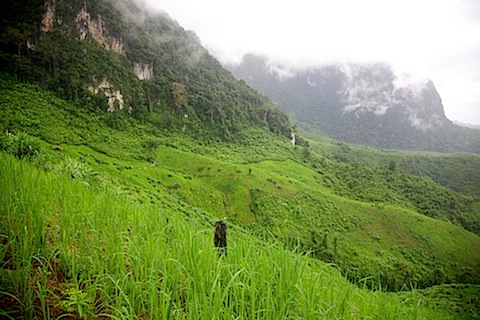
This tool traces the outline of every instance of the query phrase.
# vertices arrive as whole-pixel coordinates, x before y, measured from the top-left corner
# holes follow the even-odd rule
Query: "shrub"
[[[40,153],[40,144],[39,140],[24,133],[18,134],[20,135],[15,135],[7,131],[5,134],[0,135],[0,150],[6,152],[15,156],[19,159],[25,159],[30,160],[36,156]]]
[[[57,173],[65,174],[69,176],[73,179],[80,180],[86,185],[91,185],[95,181],[97,173],[95,172],[86,164],[77,160],[67,156],[64,161],[57,164],[54,169]]]

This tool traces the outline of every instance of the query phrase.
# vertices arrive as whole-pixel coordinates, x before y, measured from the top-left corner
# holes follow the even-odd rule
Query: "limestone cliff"
[[[108,50],[110,50],[120,55],[124,55],[125,53],[123,39],[121,38],[109,36],[106,28],[106,24],[101,15],[97,15],[93,19],[87,9],[85,4],[77,14],[75,18],[80,35],[80,39],[84,40],[89,36],[96,42],[101,46]]]
[[[153,76],[153,65],[151,64],[138,62],[134,62],[134,71],[137,77],[141,80],[147,80],[152,78]]]
[[[125,106],[125,102],[122,93],[117,89],[112,88],[112,86],[106,79],[102,79],[102,81],[98,82],[95,76],[93,82],[88,88],[92,93],[97,94],[101,92],[108,98],[107,102],[109,107],[106,111],[112,112],[116,110],[123,110]],[[131,107],[129,107],[129,112],[131,112]]]

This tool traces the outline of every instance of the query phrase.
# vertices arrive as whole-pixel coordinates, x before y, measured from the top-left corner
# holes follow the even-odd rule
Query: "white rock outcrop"
[[[81,41],[85,39],[89,36],[96,42],[101,46],[108,50],[112,51],[119,55],[125,55],[124,42],[123,38],[112,37],[107,34],[106,29],[105,22],[99,14],[96,18],[92,18],[90,14],[84,5],[77,14],[75,18],[79,32]]]
[[[136,62],[134,62],[134,72],[139,79],[142,80],[147,80],[152,78],[153,76],[153,65],[151,64]]]
[[[92,93],[97,94],[102,91],[108,99],[107,103],[108,103],[109,107],[106,111],[113,112],[118,108],[118,110],[122,110],[125,106],[125,104],[122,93],[118,90],[113,89],[110,83],[104,78],[101,82],[96,85],[90,85],[88,88]],[[128,108],[129,112],[131,112],[131,107]],[[94,83],[96,80],[94,77]]]
[[[44,2],[45,10],[45,11],[42,18],[40,26],[40,31],[45,33],[53,30],[55,13],[54,1],[52,0],[48,0]]]

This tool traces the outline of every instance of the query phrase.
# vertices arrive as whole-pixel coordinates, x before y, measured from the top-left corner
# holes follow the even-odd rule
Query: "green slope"
[[[344,281],[338,272],[315,261],[335,262],[346,277],[369,287],[382,286],[388,290],[395,290],[409,284],[423,286],[446,282],[477,282],[480,237],[454,225],[385,203],[367,203],[339,196],[334,184],[342,184],[335,171],[340,164],[318,155],[316,151],[294,146],[265,132],[252,130],[243,144],[207,143],[180,135],[153,135],[155,130],[128,117],[122,118],[122,130],[106,126],[111,115],[85,111],[36,87],[3,81],[0,103],[2,115],[2,150],[31,161],[37,170],[2,153],[2,282],[4,311],[13,317],[38,313],[57,315],[68,313],[89,317],[103,313],[121,318],[131,314],[164,316],[170,312],[178,318],[188,317],[201,309],[208,314],[223,312],[247,315],[256,312],[262,319],[283,315],[313,317],[374,316],[385,318],[418,314],[420,318],[433,316],[415,302],[405,304],[395,296],[356,289]],[[216,261],[211,246],[212,221],[228,216],[231,248],[226,266]],[[286,269],[291,276],[283,288],[270,287],[281,270]],[[283,250],[281,244],[309,254],[299,255]],[[444,303],[423,298],[423,303],[446,308]],[[241,296],[241,302],[226,306],[223,301]],[[323,178],[327,175],[332,176],[327,184]],[[136,291],[139,283],[146,291]]]
[[[146,12],[130,1],[72,0],[49,3],[35,0],[19,4],[9,0],[0,20],[0,199],[0,318],[199,318],[367,318],[478,318],[479,248],[480,221],[478,157],[471,155],[446,155],[385,151],[343,144],[320,137],[298,139],[301,145],[293,146],[288,139],[293,126],[269,100],[236,79],[202,48],[198,39],[164,14]],[[212,246],[213,222],[227,216],[229,240],[228,257],[219,258]],[[52,30],[40,31],[40,21],[48,8],[54,8]],[[135,64],[154,69],[149,79],[140,79],[134,69]],[[122,93],[124,109],[118,95],[109,106],[106,95],[113,91]],[[112,49],[114,43],[122,43],[124,51]],[[145,19],[138,21],[132,17],[142,12]],[[403,293],[385,293],[404,289]]]
[[[480,158],[478,155],[465,153],[455,153],[451,154],[428,152],[414,152],[384,149],[380,150],[365,146],[339,143],[321,136],[305,133],[311,139],[309,140],[310,147],[318,153],[330,159],[348,163],[354,162],[362,164],[373,168],[382,166],[387,167],[393,162],[397,169],[403,170],[418,176],[426,176],[438,183],[460,193],[479,197],[480,175],[478,168],[480,165]]]
[[[7,289],[1,301],[12,315],[35,312],[65,313],[98,315],[102,312],[124,318],[126,310],[135,314],[163,314],[142,299],[162,299],[131,289],[132,283],[153,280],[144,285],[150,289],[164,287],[151,276],[167,267],[152,249],[170,257],[178,251],[163,234],[168,216],[169,225],[182,225],[183,230],[174,241],[190,257],[178,265],[185,273],[181,281],[195,282],[192,277],[211,279],[194,271],[197,255],[210,251],[212,222],[227,215],[234,250],[241,248],[234,264],[204,271],[218,281],[228,268],[232,287],[241,287],[265,302],[269,306],[244,301],[240,305],[227,307],[212,303],[214,288],[203,282],[200,286],[209,290],[207,301],[191,297],[190,289],[158,305],[179,317],[189,317],[184,301],[191,298],[195,308],[206,308],[205,304],[227,312],[247,315],[254,308],[273,310],[277,304],[285,304],[289,314],[300,316],[317,312],[316,316],[343,317],[346,308],[357,317],[372,315],[389,318],[393,311],[411,315],[414,310],[398,311],[406,306],[394,296],[360,290],[357,295],[373,300],[360,303],[347,292],[356,292],[339,274],[366,288],[381,288],[389,291],[447,283],[463,283],[466,296],[475,291],[479,273],[480,237],[454,224],[420,214],[411,203],[401,199],[401,193],[389,191],[396,199],[370,202],[356,199],[355,193],[346,192],[345,170],[348,164],[321,156],[312,148],[296,147],[266,132],[251,130],[243,143],[208,143],[178,134],[154,135],[155,130],[128,117],[123,118],[122,130],[107,126],[109,114],[85,112],[37,87],[3,81],[0,103],[2,115],[1,149],[31,162],[37,169],[16,162],[3,153],[3,194],[13,194],[2,198],[3,213],[2,240],[2,282]],[[261,264],[272,265],[281,257],[272,256],[271,249],[306,265],[292,271],[297,277],[286,298],[277,296],[281,292],[242,275],[247,269],[240,261],[259,258],[254,252],[266,256]],[[326,283],[344,286],[325,293],[329,298],[318,296],[322,289],[302,286],[319,272],[337,275]],[[429,290],[421,295],[425,304],[443,309],[460,310],[462,316],[479,309],[476,303],[470,308],[457,301],[455,305],[431,298]],[[377,192],[384,192],[383,183],[368,183],[372,177],[379,180],[380,174],[357,180]],[[290,297],[304,294],[307,289],[315,298],[290,303]],[[111,300],[111,292],[129,291],[121,302]],[[425,196],[435,198],[435,184],[430,181]],[[220,299],[247,294],[228,289]],[[425,181],[405,173],[412,182],[425,186]],[[347,297],[348,304],[330,305],[341,299],[336,294]],[[322,265],[319,260],[334,263],[338,271]],[[463,287],[441,288],[454,294]],[[177,279],[172,288],[189,286]],[[65,293],[44,291],[52,285]],[[22,284],[39,282],[47,287],[34,287]],[[259,312],[265,319],[275,314],[271,311]],[[314,301],[324,301],[325,308],[314,307]],[[197,233],[202,235],[201,247],[194,240]],[[93,310],[86,307],[92,300],[99,306]],[[386,311],[377,304],[394,303]],[[211,264],[212,253],[208,253],[204,263]],[[132,230],[141,230],[141,234],[131,238]],[[142,245],[131,247],[125,244],[141,241]],[[271,296],[262,296],[263,292],[278,292]],[[130,280],[128,274],[143,274]],[[284,250],[282,246],[295,250],[297,254]],[[356,163],[353,168],[368,170]],[[278,273],[278,269],[274,268],[265,273]],[[7,190],[20,190],[17,196]],[[20,305],[11,295],[26,303]],[[396,170],[397,178],[402,177],[402,171]],[[30,271],[20,272],[26,264]],[[111,241],[112,249],[103,248]],[[245,285],[254,282],[253,290]],[[127,309],[115,309],[123,304]]]
[[[238,224],[261,236],[273,237],[290,246],[298,246],[301,251],[310,252],[315,257],[337,264],[347,277],[356,282],[371,276],[371,286],[381,285],[388,290],[398,290],[406,286],[428,287],[432,285],[452,282],[473,283],[478,281],[480,237],[459,228],[464,221],[477,223],[473,199],[440,186],[429,180],[417,177],[402,171],[363,166],[358,163],[337,162],[317,154],[315,146],[311,149],[295,146],[266,132],[252,130],[243,139],[243,143],[207,143],[178,134],[154,135],[155,129],[128,117],[121,118],[123,124],[120,130],[108,126],[110,114],[96,113],[90,114],[34,86],[16,84],[4,80],[0,104],[6,121],[2,129],[17,132],[25,131],[42,139],[39,143],[45,149],[36,159],[37,165],[47,170],[66,172],[90,185],[99,186],[142,202],[156,203],[168,195],[219,218],[228,217],[232,223]],[[459,219],[450,218],[452,204],[457,208],[467,209]],[[437,220],[427,217],[435,210]]]
[[[335,270],[306,256],[295,254],[275,244],[266,245],[241,229],[230,226],[228,256],[220,259],[212,247],[213,217],[206,212],[194,208],[167,195],[156,204],[139,204],[107,191],[102,191],[72,180],[70,176],[46,172],[2,153],[0,157],[1,221],[1,270],[0,315],[5,318],[59,317],[124,319],[134,317],[164,319],[170,318],[181,319],[199,318],[206,319],[220,319],[233,317],[265,319],[280,318],[359,318],[372,317],[386,319],[454,319],[443,308],[432,309],[433,301],[414,292],[400,296],[357,288],[343,279]]]
[[[313,255],[339,265],[349,278],[358,281],[369,276],[392,290],[412,285],[424,287],[445,282],[475,282],[480,253],[480,237],[448,222],[438,220],[395,206],[354,201],[335,195],[318,180],[316,172],[292,160],[280,161],[267,161],[245,164],[232,164],[172,148],[161,148],[157,156],[160,166],[188,178],[192,183],[181,182],[175,192],[190,203],[215,213],[220,217],[223,213],[237,221],[249,222],[252,229],[262,234],[270,234],[293,246],[299,245],[302,250],[313,251]]]

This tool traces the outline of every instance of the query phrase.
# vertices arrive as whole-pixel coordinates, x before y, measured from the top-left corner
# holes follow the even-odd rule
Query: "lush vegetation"
[[[464,154],[452,155],[378,150],[341,143],[317,136],[297,137],[297,145],[290,144],[291,127],[287,117],[265,98],[235,78],[201,47],[197,38],[164,15],[144,12],[130,1],[55,1],[53,26],[37,28],[48,7],[41,1],[34,0],[8,6],[6,17],[1,20],[0,55],[0,171],[0,318],[207,318],[373,318],[382,319],[479,318],[480,249],[479,156]],[[228,230],[228,256],[219,256],[212,243],[214,222],[227,216]],[[138,65],[151,75],[141,79],[134,69]]]
[[[54,3],[54,14],[60,19],[55,19],[51,30],[45,33],[31,27],[41,23],[43,10],[37,9],[38,1],[23,5],[31,11],[28,22],[20,15],[18,5],[6,6],[6,17],[15,17],[20,20],[4,19],[5,30],[0,36],[0,66],[18,80],[40,83],[45,88],[53,91],[61,98],[77,101],[91,111],[121,109],[125,113],[130,113],[137,119],[155,126],[160,130],[183,132],[205,139],[235,141],[237,136],[250,127],[265,128],[279,135],[289,136],[292,129],[286,115],[273,106],[269,100],[235,78],[227,71],[202,47],[195,35],[182,29],[179,25],[164,14],[143,11],[129,1],[72,1]],[[151,67],[152,73],[148,79],[139,79],[134,70],[134,64]],[[106,94],[118,91],[121,97],[108,104]],[[111,119],[111,125],[119,125],[116,112]],[[110,49],[116,41],[122,44],[120,49]],[[85,17],[78,15],[79,10],[84,10]],[[102,28],[88,28],[102,23]]]
[[[327,136],[350,143],[372,146],[378,148],[412,150],[426,150],[442,152],[467,152],[480,153],[480,131],[460,126],[454,124],[445,117],[440,97],[432,83],[427,83],[420,89],[417,84],[412,84],[410,88],[399,87],[391,67],[380,63],[349,65],[334,64],[307,69],[275,66],[280,69],[285,67],[287,76],[280,76],[275,72],[267,58],[249,54],[244,56],[242,64],[231,67],[233,73],[276,102],[279,108],[288,114],[293,122],[299,127],[309,132]],[[409,117],[416,117],[419,122],[426,125],[424,128],[414,127]],[[415,114],[411,114],[411,110],[415,110]],[[353,110],[348,111],[347,105]]]
[[[107,317],[112,318],[188,319],[192,318],[221,319],[232,317],[265,319],[280,318],[356,318],[373,317],[385,319],[404,319],[452,318],[441,309],[431,310],[435,300],[414,292],[399,296],[357,288],[347,282],[331,267],[284,249],[278,245],[266,245],[239,229],[230,227],[228,256],[219,257],[212,247],[212,216],[173,198],[166,197],[156,205],[136,203],[107,191],[100,192],[72,179],[67,175],[47,173],[3,154],[0,158],[2,201],[2,240],[0,281],[2,285],[1,310],[3,318],[53,318],[64,316],[83,318]],[[470,311],[460,314],[469,315]]]
[[[421,177],[427,177],[448,188],[466,195],[473,195],[478,197],[479,193],[478,185],[480,184],[480,171],[476,170],[480,164],[478,156],[472,154],[458,153],[451,154],[427,152],[414,152],[391,150],[380,150],[365,146],[347,144],[334,141],[317,135],[304,133],[312,139],[309,141],[310,147],[318,153],[330,159],[345,163],[351,163],[356,162],[371,168],[380,167],[388,167],[391,169],[399,169]]]
[[[190,318],[202,310],[203,314],[233,314],[246,316],[256,313],[260,319],[288,315],[292,317],[365,317],[396,318],[400,314],[428,318],[438,316],[429,313],[432,307],[468,318],[478,313],[476,301],[480,237],[459,227],[461,221],[426,217],[403,193],[402,180],[425,190],[423,197],[435,199],[436,194],[446,189],[457,206],[469,206],[474,199],[440,186],[432,181],[380,163],[376,166],[352,162],[340,162],[316,152],[319,143],[325,154],[339,149],[339,144],[309,140],[309,148],[296,146],[265,131],[251,130],[239,143],[209,142],[178,134],[163,134],[127,115],[121,115],[121,129],[110,126],[110,114],[79,108],[34,85],[18,84],[11,80],[3,80],[0,106],[3,122],[0,143],[4,163],[2,213],[2,283],[4,312],[12,317],[48,314],[53,317],[68,313],[85,317],[100,316],[127,317],[132,314],[158,318],[171,314],[178,318]],[[228,216],[230,249],[227,258],[217,260],[212,241],[214,220]],[[464,284],[443,286],[441,300],[427,289],[409,292],[411,288],[423,288],[448,283]],[[283,270],[293,277],[282,288],[272,287]],[[353,193],[350,180],[364,186]],[[387,161],[371,149],[372,159]],[[408,290],[398,295],[376,292]],[[457,297],[460,293],[467,298],[450,301],[450,295]],[[447,212],[449,205],[439,201],[438,206]],[[360,195],[374,193],[374,200]],[[344,149],[357,150],[355,146],[343,145]],[[333,263],[335,267],[322,264],[320,260]],[[343,276],[361,288],[352,287]],[[306,289],[312,297],[303,298]]]

